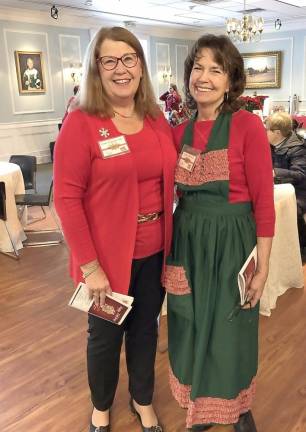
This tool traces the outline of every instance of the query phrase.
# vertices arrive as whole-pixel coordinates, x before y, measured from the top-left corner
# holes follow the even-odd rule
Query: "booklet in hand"
[[[134,298],[130,296],[114,292],[110,295],[107,294],[105,298],[105,304],[101,307],[99,304],[98,306],[94,304],[94,300],[89,298],[88,290],[85,283],[79,283],[75,291],[68,304],[70,306],[101,318],[111,322],[115,324],[120,325],[124,320],[130,311],[132,307],[132,305]]]
[[[256,245],[246,260],[244,264],[238,274],[238,283],[240,294],[240,298],[241,306],[245,304],[247,300],[247,295],[249,288],[251,282],[255,273],[257,265],[257,248]]]

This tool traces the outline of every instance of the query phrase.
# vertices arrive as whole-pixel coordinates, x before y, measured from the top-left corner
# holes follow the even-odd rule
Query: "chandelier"
[[[263,32],[264,20],[262,17],[257,17],[250,15],[246,13],[246,1],[244,0],[244,5],[243,16],[241,20],[234,18],[228,18],[226,21],[227,33],[230,38],[234,41],[241,42],[249,42],[256,41],[260,40],[262,32]]]

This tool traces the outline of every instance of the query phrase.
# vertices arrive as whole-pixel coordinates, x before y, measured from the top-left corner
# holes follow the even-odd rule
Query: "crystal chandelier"
[[[241,20],[234,18],[228,18],[226,22],[227,32],[228,36],[234,41],[247,42],[256,41],[260,40],[262,32],[263,32],[264,20],[262,17],[257,18],[257,17],[250,15],[246,14],[246,1],[244,0],[244,7],[243,16]]]

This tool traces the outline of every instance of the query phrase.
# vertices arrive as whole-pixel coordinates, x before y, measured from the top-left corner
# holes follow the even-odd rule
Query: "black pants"
[[[87,352],[88,377],[92,401],[95,408],[102,411],[110,408],[113,402],[119,377],[120,352],[124,333],[125,331],[125,340],[126,360],[129,379],[129,391],[133,399],[141,405],[151,405],[154,387],[154,369],[157,341],[157,320],[164,297],[164,290],[161,285],[161,275],[163,252],[141,259],[133,260],[132,265],[129,295],[134,297],[133,307],[123,324],[118,326],[89,314],[89,332]]]

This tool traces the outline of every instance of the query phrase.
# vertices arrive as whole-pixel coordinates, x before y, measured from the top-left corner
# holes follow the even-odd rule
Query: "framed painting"
[[[244,61],[244,66],[246,77],[246,89],[250,89],[281,88],[281,51],[271,51],[269,52],[241,53]]]
[[[15,59],[17,76],[19,92],[21,94],[44,93],[46,92],[46,86],[44,74],[44,68],[43,57],[42,52],[22,51],[15,51]]]

